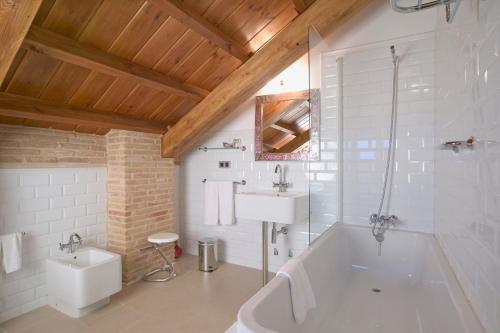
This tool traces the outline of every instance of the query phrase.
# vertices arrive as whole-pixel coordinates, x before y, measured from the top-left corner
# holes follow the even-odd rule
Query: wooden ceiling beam
[[[82,44],[77,41],[37,26],[33,25],[29,31],[24,42],[23,46],[31,51],[40,53],[59,60],[114,76],[134,80],[141,84],[164,92],[199,101],[209,94],[209,91],[187,83],[183,82],[122,58]]]
[[[284,117],[290,112],[300,107],[304,104],[309,102],[303,100],[295,100],[282,109],[278,108],[271,113],[267,115],[264,118],[263,125],[264,130],[279,121]]]
[[[163,123],[142,120],[135,118],[111,112],[81,109],[65,105],[64,106],[41,100],[23,96],[4,93],[0,93],[0,115],[4,116],[34,120],[39,121],[45,121],[59,123],[63,124],[78,125],[101,128],[118,129],[160,134],[166,132],[166,125]]]
[[[187,27],[201,35],[236,58],[244,62],[250,57],[252,51],[247,47],[243,46],[190,8],[181,0],[147,0],[152,4],[186,26]]]
[[[299,132],[297,128],[294,126],[286,123],[282,121],[278,121],[275,123],[270,125],[269,127],[273,128],[287,134],[291,134],[292,135],[297,136]]]
[[[8,1],[0,0],[0,86],[1,86],[14,59],[31,25],[42,2],[42,0],[24,0]]]
[[[163,136],[162,155],[166,157],[173,157],[177,158],[193,146],[211,129],[219,124],[223,119],[236,110],[238,106],[242,104],[250,98],[265,84],[305,54],[308,50],[308,28],[312,24],[320,34],[324,36],[336,30],[345,24],[349,19],[368,5],[372,0],[317,0],[302,14],[298,17],[266,44],[254,55],[241,66],[232,73],[201,102],[182,118]]]
[[[284,145],[275,151],[277,153],[292,153],[294,152],[308,142],[309,142],[310,138],[310,130],[307,130],[298,136],[294,138]]]

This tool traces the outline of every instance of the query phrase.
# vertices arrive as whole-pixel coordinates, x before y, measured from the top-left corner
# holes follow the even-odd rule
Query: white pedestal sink
[[[236,194],[235,199],[235,212],[236,218],[246,219],[259,221],[274,222],[284,224],[291,224],[303,222],[307,220],[309,214],[308,210],[309,204],[308,193],[302,192],[266,192],[245,192]]]
[[[110,299],[109,296],[118,292],[122,289],[121,268],[121,257],[117,254],[105,250],[92,247],[87,247],[76,250],[74,253],[47,259],[47,272],[48,304],[58,310],[72,317],[77,318],[108,303]]]
[[[262,271],[263,275],[262,280],[265,286],[268,281],[268,223],[273,222],[273,234],[274,236],[275,223],[288,224],[298,223],[307,221],[309,214],[309,198],[308,193],[302,192],[243,192],[235,195],[235,214],[236,218],[252,220],[258,221],[262,223]]]

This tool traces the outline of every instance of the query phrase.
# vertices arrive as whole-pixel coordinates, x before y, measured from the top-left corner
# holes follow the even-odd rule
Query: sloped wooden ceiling
[[[48,111],[55,112],[53,120],[62,115],[65,111],[50,105],[69,106],[76,110],[88,110],[127,117],[140,120],[154,128],[172,126],[196,105],[249,57],[295,18],[298,11],[291,0],[112,0],[43,0],[25,41],[16,55],[0,89],[6,100],[12,100],[11,95],[25,96],[23,107],[31,101],[43,100]],[[76,124],[22,118],[23,112],[16,113],[16,117],[6,116],[4,112],[0,122],[101,134],[105,134],[111,127],[107,125],[96,126],[101,118]]]
[[[374,0],[316,0],[312,5],[267,43],[254,55],[232,73],[198,104],[162,136],[162,156],[178,158],[201,140],[203,136],[208,131],[219,125],[223,119],[234,113],[238,106],[245,102],[270,80],[307,53],[309,44],[308,33],[312,25],[321,37],[337,31],[356,15],[366,9],[373,3],[379,6],[384,4]],[[306,138],[307,134],[303,135],[301,139]]]

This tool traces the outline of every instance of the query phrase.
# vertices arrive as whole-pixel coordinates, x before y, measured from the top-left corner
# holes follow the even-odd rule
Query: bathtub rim
[[[418,234],[428,239],[432,249],[432,253],[438,264],[438,268],[446,283],[447,289],[453,304],[461,320],[463,327],[467,333],[474,333],[478,332],[485,333],[487,332],[481,323],[478,316],[467,297],[456,276],[436,236],[432,234],[415,231],[403,230],[389,230],[390,233],[405,233]],[[288,280],[282,276],[275,276],[268,284],[260,289],[247,301],[240,307],[237,317],[237,326],[242,328],[242,332],[277,333],[277,332],[261,326],[254,318],[255,310],[267,295],[275,290],[283,283],[288,283]],[[302,261],[302,262],[314,252],[321,244],[329,239],[329,235],[339,229],[345,228],[350,229],[364,229],[369,230],[370,228],[366,226],[354,225],[339,223],[335,223],[321,235],[296,258]]]
[[[280,285],[285,283],[288,284],[288,279],[282,276],[276,276],[272,279],[246,302],[239,309],[237,317],[237,326],[242,328],[243,332],[276,333],[277,332],[261,326],[254,318],[255,309],[267,295],[277,289]],[[341,223],[335,223],[322,234],[296,258],[302,262],[313,253],[313,251],[330,237],[326,237],[343,226]]]

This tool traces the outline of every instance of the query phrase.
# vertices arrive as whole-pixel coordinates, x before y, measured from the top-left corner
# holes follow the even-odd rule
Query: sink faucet
[[[70,254],[74,252],[76,250],[77,246],[81,246],[82,244],[82,240],[80,236],[76,233],[72,233],[69,238],[69,239],[68,243],[65,244],[59,243],[59,248],[62,252],[65,249],[67,249]],[[76,242],[75,240],[76,237]]]
[[[279,192],[286,192],[287,187],[288,189],[289,183],[287,182],[285,182],[283,175],[283,169],[280,164],[277,164],[275,168],[275,173],[279,173],[279,183],[273,182],[273,188],[277,187],[279,188]]]

